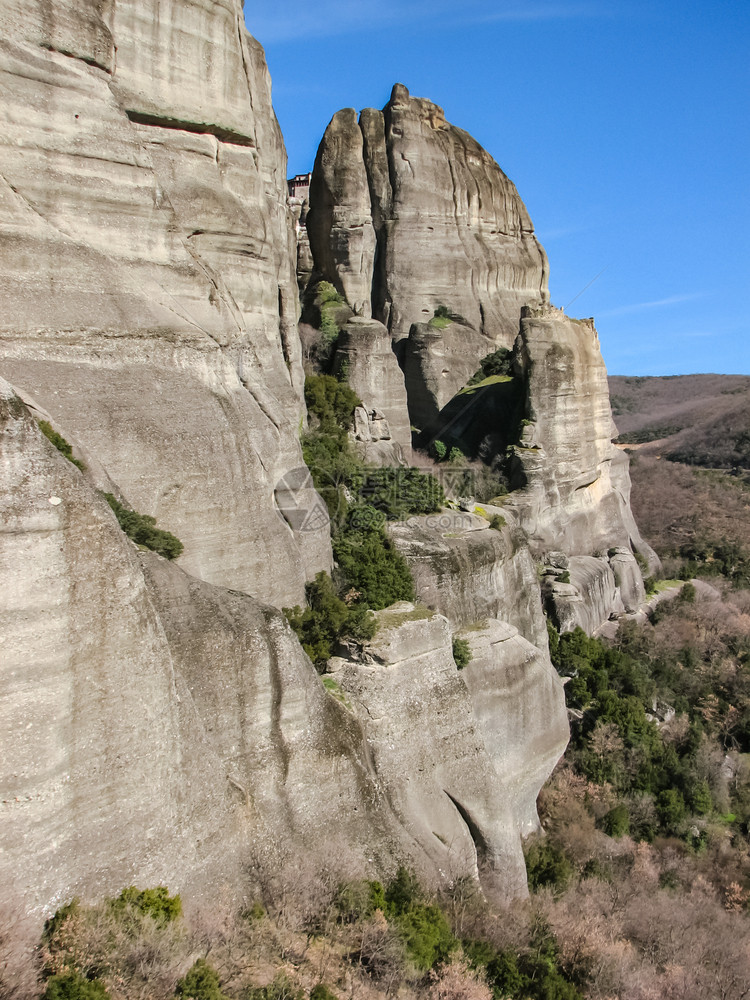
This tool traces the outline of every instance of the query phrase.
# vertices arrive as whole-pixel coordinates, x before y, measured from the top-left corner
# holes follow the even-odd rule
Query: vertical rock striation
[[[425,610],[408,605],[379,612],[381,630],[369,646],[334,661],[328,693],[277,607],[303,601],[305,581],[332,565],[327,515],[304,467],[298,438],[304,422],[293,216],[287,203],[286,160],[262,49],[245,31],[240,0],[32,0],[1,0],[0,83],[0,365],[19,392],[0,382],[0,569],[8,586],[2,609],[0,807],[3,823],[0,882],[33,907],[49,909],[72,896],[111,893],[131,882],[204,888],[208,895],[234,883],[252,845],[272,845],[258,863],[267,868],[327,837],[334,816],[342,844],[377,875],[406,860],[432,881],[475,873],[487,893],[509,897],[526,891],[520,836],[537,827],[535,796],[568,739],[562,687],[550,663],[536,561],[561,548],[573,593],[555,576],[559,612],[590,627],[615,604],[637,605],[642,581],[632,550],[646,551],[629,512],[626,459],[613,449],[605,375],[593,325],[572,321],[547,306],[547,263],[517,191],[490,156],[432,105],[397,85],[385,110],[334,115],[317,155],[307,222],[315,274],[342,290],[355,314],[341,335],[334,364],[363,398],[356,425],[364,450],[383,461],[398,461],[411,444],[410,421],[437,427],[448,410],[453,429],[504,450],[522,407],[526,422],[514,455],[519,482],[495,531],[476,513],[451,511],[390,526],[391,540],[410,563]],[[183,540],[179,567],[130,544],[98,490],[113,491]],[[514,371],[465,396],[456,396],[485,353],[514,345]],[[22,399],[46,414],[84,457],[88,469],[79,472],[43,438]],[[475,657],[460,674],[451,653],[453,632],[466,636]],[[430,323],[439,305],[450,315]]]
[[[35,398],[101,461],[137,510],[154,515],[186,543],[181,565],[198,576],[288,604],[302,598],[304,580],[332,563],[327,529],[296,534],[278,513],[273,500],[275,483],[303,464],[297,436],[303,412],[296,284],[286,197],[286,156],[270,101],[270,85],[261,48],[245,31],[240,0],[165,6],[153,0],[120,0],[116,3],[33,3],[28,12],[5,0],[3,24],[13,25],[0,47],[0,73],[4,94],[0,148],[0,356],[6,377]]]
[[[539,554],[559,548],[571,556],[606,555],[610,549],[618,549],[622,566],[617,574],[625,606],[633,610],[645,596],[634,553],[639,551],[648,563],[657,564],[656,556],[641,537],[630,510],[627,457],[611,443],[614,434],[605,369],[593,320],[572,320],[553,307],[525,308],[516,348],[516,363],[523,375],[526,389],[526,418],[519,446],[515,446],[516,474],[521,487],[510,494],[506,504],[518,514],[532,552]]]
[[[344,291],[350,287],[360,303],[365,289],[369,289],[373,316],[387,326],[395,343],[407,337],[412,324],[429,320],[438,306],[444,305],[485,337],[488,348],[513,345],[521,305],[547,299],[547,261],[516,188],[485,150],[469,135],[446,121],[442,109],[427,100],[412,97],[404,86],[397,84],[383,112],[366,109],[357,123],[353,109],[337,112],[323,137],[314,169],[308,225],[317,273]]]

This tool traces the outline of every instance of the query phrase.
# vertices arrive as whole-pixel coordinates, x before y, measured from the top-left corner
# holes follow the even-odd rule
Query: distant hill
[[[750,376],[703,374],[695,375],[655,377],[609,376],[609,383],[613,415],[620,435],[618,443],[634,445],[646,454],[657,454],[670,460],[707,467],[730,469],[736,467],[750,470]]]

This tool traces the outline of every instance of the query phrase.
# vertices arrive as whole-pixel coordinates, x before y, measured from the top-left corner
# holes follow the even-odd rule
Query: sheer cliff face
[[[384,112],[343,110],[333,116],[320,145],[313,175],[307,224],[315,265],[314,279],[331,280],[366,319],[360,319],[355,351],[349,329],[342,337],[342,350],[353,385],[367,406],[383,411],[405,447],[409,425],[421,430],[423,440],[451,441],[473,457],[498,460],[515,441],[515,489],[505,504],[517,517],[527,551],[540,560],[551,550],[563,550],[568,557],[600,557],[594,586],[586,582],[574,597],[582,606],[577,618],[566,610],[565,621],[589,626],[623,607],[632,611],[643,598],[643,585],[633,552],[640,552],[653,568],[658,560],[640,536],[630,511],[627,459],[614,446],[606,372],[593,322],[572,320],[548,304],[546,257],[515,188],[493,160],[470,136],[446,122],[440,108],[397,85]],[[419,527],[394,528],[393,535],[409,559],[426,599],[465,622],[461,608],[479,606],[497,590],[478,583],[477,566],[495,559],[494,555],[471,560],[474,570],[451,568],[461,553],[446,558],[444,538],[419,539]],[[499,386],[489,386],[480,396],[459,394],[484,357],[500,345],[513,350],[513,368],[523,412],[516,413]],[[382,359],[377,380],[367,376],[369,354]],[[519,623],[517,608],[497,608],[491,614]],[[443,322],[429,322],[439,304],[450,312]],[[388,361],[383,346],[389,333],[394,356]],[[617,550],[618,566],[610,565],[609,549]],[[471,578],[466,598],[455,599]],[[496,559],[489,576],[500,571]]]
[[[404,605],[378,614],[382,628],[362,659],[331,664],[346,705],[327,692],[280,612],[244,594],[208,584],[126,540],[109,507],[88,478],[55,450],[9,385],[0,379],[0,573],[12,585],[2,613],[4,651],[0,672],[0,810],[4,821],[0,876],[5,900],[48,911],[76,895],[114,894],[126,884],[162,884],[209,898],[228,886],[242,887],[241,866],[250,858],[268,872],[319,847],[368,872],[389,872],[404,859],[432,882],[443,872],[478,876],[485,892],[501,898],[526,893],[520,835],[536,828],[535,795],[568,740],[560,683],[545,654],[527,642],[487,642],[470,674],[459,675],[452,654],[452,629],[446,617]],[[487,713],[489,688],[496,713]]]
[[[51,446],[16,395],[0,379],[0,570],[9,587],[3,609],[3,655],[0,667],[0,809],[3,832],[0,873],[4,901],[51,909],[77,895],[113,894],[126,884],[164,884],[210,894],[239,881],[240,864],[254,844],[283,843],[288,848],[324,841],[332,815],[340,812],[351,850],[374,848],[398,839],[398,829],[379,818],[374,784],[358,726],[327,694],[281,613],[245,595],[206,584],[150,552],[140,553],[121,531],[109,507],[86,478]]]
[[[295,535],[274,507],[274,487],[288,472],[303,466],[297,436],[302,415],[300,351],[296,334],[297,300],[287,216],[284,148],[270,102],[270,86],[261,48],[245,32],[240,1],[166,5],[150,0],[18,5],[2,0],[4,39],[0,47],[3,98],[0,146],[0,348],[4,374],[64,424],[80,446],[101,461],[133,507],[155,516],[186,543],[182,566],[206,579],[288,604],[301,599],[304,579],[331,564],[327,529]]]
[[[357,312],[385,323],[396,343],[408,336],[412,324],[429,320],[439,305],[446,306],[484,336],[488,352],[496,346],[511,346],[517,333],[518,315],[523,304],[547,300],[547,258],[534,235],[532,223],[514,185],[477,141],[446,121],[441,108],[426,100],[410,97],[407,88],[397,84],[383,112],[367,109],[358,118],[351,108],[336,113],[323,138],[314,168],[307,222],[317,275],[338,285]]]
[[[572,320],[553,307],[525,308],[515,349],[516,363],[524,378],[526,389],[526,421],[519,446],[513,449],[524,486],[511,494],[507,503],[518,513],[531,550],[539,555],[556,548],[574,556],[601,555],[616,548],[624,561],[633,564],[630,570],[616,572],[626,607],[632,610],[645,596],[633,552],[640,552],[649,563],[657,564],[656,556],[640,535],[629,507],[630,483],[626,456],[612,445],[614,430],[609,402],[606,373],[593,320]]]
[[[543,648],[487,639],[481,665],[463,679],[452,660],[452,631],[476,615],[515,614],[497,592],[507,585],[526,587],[517,626],[535,639],[543,619],[532,562],[517,545],[457,541],[453,576],[426,575],[438,608],[414,629],[410,609],[390,619],[363,658],[339,668],[348,708],[327,692],[277,607],[302,601],[304,581],[332,564],[328,526],[304,515],[322,510],[303,468],[298,438],[303,419],[292,228],[286,203],[285,160],[262,51],[244,29],[240,0],[198,0],[182,4],[151,0],[0,0],[0,117],[0,370],[9,382],[0,384],[0,568],[5,582],[0,693],[0,885],[31,908],[51,910],[74,895],[97,896],[136,882],[209,895],[240,884],[239,869],[252,849],[267,848],[258,862],[266,871],[318,843],[328,850],[334,817],[342,851],[354,855],[371,874],[386,874],[403,860],[437,883],[444,873],[478,875],[486,892],[514,896],[526,890],[520,835],[537,825],[534,798],[568,737],[562,690]],[[370,163],[362,209],[361,260],[375,271],[374,238],[390,228],[403,244],[399,218],[416,220],[386,149],[384,117],[360,134],[360,164]],[[396,312],[388,306],[390,329],[364,316],[350,325],[348,367],[382,397],[395,442],[408,439],[406,392],[390,341]],[[120,530],[99,489],[113,492],[178,535],[186,546],[177,566],[136,548]],[[498,173],[507,195],[508,245],[534,247],[511,185]],[[87,464],[82,474],[42,436],[33,417],[50,419]],[[388,113],[388,129],[406,126],[412,104],[401,95]],[[477,692],[493,686],[498,719],[477,713]],[[418,549],[423,531],[439,550],[440,529],[421,525],[404,549]],[[355,168],[339,182],[354,205],[362,170]],[[472,580],[454,578],[480,548],[485,555]],[[436,125],[451,156],[460,134]],[[438,114],[416,101],[415,122]],[[354,247],[342,214],[340,246]],[[456,205],[444,203],[434,217],[455,217]],[[373,296],[365,280],[362,312]],[[382,283],[383,310],[393,293]]]

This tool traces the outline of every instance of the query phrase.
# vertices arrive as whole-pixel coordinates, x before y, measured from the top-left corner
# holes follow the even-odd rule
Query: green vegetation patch
[[[218,973],[204,958],[199,958],[189,970],[184,977],[179,980],[176,986],[176,995],[187,1000],[226,1000],[220,989],[220,981]]]
[[[434,315],[427,324],[434,329],[443,330],[452,324],[453,319],[449,309],[443,305],[439,305],[436,309]]]
[[[347,709],[352,712],[354,711],[352,704],[339,684],[333,677],[327,675],[322,677],[322,681],[323,685],[328,692]]]
[[[484,388],[489,386],[513,381],[512,376],[506,375],[494,375],[483,379],[475,383],[470,382],[465,387],[461,389],[457,395],[471,395]]]
[[[458,669],[461,670],[471,662],[472,656],[470,645],[466,639],[454,636],[452,642],[452,651],[454,660]]]
[[[171,560],[176,558],[185,550],[182,542],[172,533],[156,527],[156,518],[140,514],[124,506],[111,493],[103,493],[104,496],[115,515],[122,530],[137,544],[143,547],[154,551],[166,558]]]
[[[469,386],[480,384],[494,377],[512,376],[512,351],[506,348],[500,348],[485,356],[480,363],[480,367],[474,374],[467,384]]]
[[[39,420],[38,425],[43,434],[66,459],[76,466],[79,470],[84,471],[85,467],[84,463],[74,457],[72,447],[66,439],[52,428],[51,424],[45,420]]]
[[[350,591],[349,603],[340,597],[332,580],[325,572],[319,572],[313,581],[306,584],[307,605],[304,609],[299,606],[283,609],[291,626],[296,633],[305,651],[318,669],[322,672],[328,659],[334,654],[338,642],[348,639],[363,644],[373,638],[377,629],[377,622],[366,605],[361,602],[359,593]]]
[[[349,433],[359,398],[347,385],[326,374],[306,378],[305,397],[311,424],[309,433],[303,437],[303,454],[316,488],[326,503],[331,521],[332,545],[337,566],[332,579],[321,573],[307,587],[307,608],[285,609],[288,619],[314,663],[321,671],[342,638],[362,644],[372,638],[376,626],[368,609],[381,610],[399,601],[414,601],[414,583],[407,564],[384,530],[387,521],[438,511],[445,502],[444,492],[435,478],[415,468],[372,468],[364,465],[354,449]]]
[[[133,885],[122,890],[119,896],[112,900],[110,904],[113,912],[117,915],[123,915],[130,911],[135,911],[141,915],[149,917],[162,927],[178,919],[182,913],[182,903],[179,895],[170,896],[167,886],[159,886],[155,888],[140,890]]]
[[[380,627],[384,629],[392,629],[397,628],[408,622],[427,620],[434,616],[434,611],[423,605],[417,605],[412,611],[386,610],[379,616]]]
[[[101,979],[90,979],[76,971],[60,974],[56,974],[50,977],[47,981],[45,990],[42,996],[42,1000],[108,1000],[110,995]]]

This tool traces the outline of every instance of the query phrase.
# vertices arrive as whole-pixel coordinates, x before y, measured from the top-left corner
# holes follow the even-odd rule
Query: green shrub
[[[343,297],[329,281],[320,281],[316,287],[316,300],[321,305],[325,305],[330,303],[341,304],[345,301]]]
[[[220,982],[218,974],[214,968],[207,963],[205,959],[199,958],[182,979],[179,980],[176,986],[176,995],[187,1000],[226,1000],[220,989]]]
[[[524,851],[529,889],[535,891],[545,886],[549,886],[559,891],[564,889],[573,875],[573,868],[570,862],[560,847],[547,838],[535,837],[529,840],[524,847]]]
[[[426,902],[421,888],[415,877],[402,866],[387,887],[385,893],[385,916],[393,921],[408,956],[418,970],[427,971],[439,962],[444,962],[458,944],[441,910],[436,906]]]
[[[45,420],[40,420],[37,424],[44,435],[54,446],[58,451],[81,471],[85,470],[85,466],[83,462],[73,457],[72,447],[67,440],[54,430],[49,422]]]
[[[498,950],[487,941],[463,941],[464,951],[473,968],[482,969],[495,997],[522,997],[526,1000],[582,1000],[582,995],[566,975],[561,962],[556,942],[547,926],[543,924],[534,935],[528,952],[517,954],[508,950]]]
[[[630,829],[630,819],[629,812],[626,806],[621,803],[616,806],[607,813],[603,818],[601,822],[601,826],[605,833],[614,838],[618,838],[628,834]]]
[[[454,635],[452,642],[452,647],[453,657],[457,667],[460,670],[467,666],[471,661],[472,657],[470,646],[468,641]]]
[[[340,333],[340,328],[337,316],[341,306],[345,305],[345,299],[335,288],[332,284],[326,281],[320,281],[316,287],[315,301],[320,309],[320,329],[322,340],[319,351],[322,361],[326,361],[332,353]]]
[[[512,352],[504,347],[499,349],[485,356],[480,363],[480,367],[466,384],[469,386],[477,384],[488,378],[495,376],[507,376],[512,375]]]
[[[42,1000],[108,1000],[110,995],[102,981],[98,979],[91,980],[77,972],[53,975],[47,982]]]
[[[323,983],[319,982],[310,992],[310,1000],[338,1000],[337,996]]]
[[[332,433],[338,436],[347,431],[352,425],[355,407],[362,405],[358,396],[349,386],[330,375],[313,375],[306,378],[304,392],[308,412],[318,418],[322,429],[327,433]]]
[[[495,530],[500,531],[505,527],[507,523],[505,518],[501,515],[497,514],[493,514],[490,519],[489,524],[490,528]]]
[[[466,457],[459,447],[452,447],[448,456],[448,462],[451,464],[460,465],[466,461]]]
[[[140,514],[124,506],[111,493],[103,493],[105,498],[112,509],[122,530],[136,543],[157,553],[170,560],[177,558],[182,552],[184,547],[180,540],[170,532],[155,527],[156,519],[150,516]]]
[[[398,520],[411,515],[429,514],[438,511],[445,504],[445,496],[442,487],[434,477],[415,468],[393,467],[369,469],[364,475],[364,479],[360,488],[360,495],[366,504],[384,513],[388,520]]]
[[[708,782],[704,779],[695,783],[690,790],[689,797],[689,803],[692,810],[696,815],[705,815],[711,812],[713,808],[713,800]]]
[[[394,547],[384,531],[380,530],[351,530],[342,532],[333,542],[334,556],[347,586],[359,593],[361,602],[370,608],[377,610],[385,608],[398,601],[413,601],[415,596],[413,579],[407,563]]]
[[[381,882],[365,880],[351,880],[340,884],[337,890],[335,902],[338,918],[341,923],[350,924],[369,917],[378,909],[385,912],[386,908],[385,891]]]
[[[414,903],[395,918],[397,931],[403,943],[409,958],[419,970],[426,971],[447,960],[450,954],[458,945],[445,917],[438,906],[422,903]]]
[[[681,793],[675,788],[668,788],[658,794],[657,801],[657,811],[662,825],[667,832],[673,835],[679,835],[686,813],[685,801]]]
[[[182,912],[182,903],[179,895],[170,896],[167,886],[160,886],[151,889],[139,890],[133,885],[122,890],[119,896],[109,902],[114,913],[119,914],[133,909],[144,916],[150,917],[161,926],[165,926],[180,917]]]
[[[434,457],[439,461],[445,460],[447,453],[447,447],[445,443],[440,440],[436,440],[431,444],[431,449]]]
[[[558,582],[565,584],[569,584],[571,580],[569,571],[565,570],[558,578]]]
[[[434,312],[433,316],[430,320],[428,325],[433,328],[442,330],[448,327],[454,321],[447,306],[443,305],[438,305]]]
[[[259,987],[252,987],[247,989],[245,995],[246,1000],[304,1000],[305,994],[301,988],[292,983],[290,979],[283,972],[276,975],[272,983]]]
[[[322,571],[316,575],[315,580],[306,584],[306,594],[308,605],[305,609],[299,607],[283,609],[291,626],[296,633],[305,651],[319,670],[324,669],[326,662],[333,654],[337,643],[340,639],[349,638],[356,642],[365,643],[374,637],[378,623],[365,604],[359,603],[348,604],[340,598],[330,577]]]

